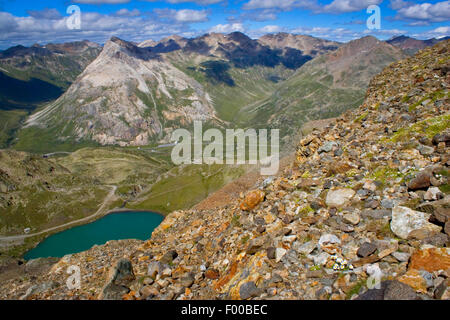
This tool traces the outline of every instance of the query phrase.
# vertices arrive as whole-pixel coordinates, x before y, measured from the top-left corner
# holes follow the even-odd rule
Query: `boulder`
[[[445,270],[450,268],[450,248],[428,248],[430,249],[418,250],[412,254],[409,269],[424,270],[431,272],[441,270]]]
[[[248,211],[249,211],[253,209],[260,203],[264,200],[265,194],[262,190],[256,190],[249,192],[244,199],[240,206],[241,210]]]
[[[407,285],[398,281],[394,280],[389,280],[381,282],[379,289],[371,289],[360,295],[355,300],[417,300],[417,295],[413,289]]]
[[[428,188],[431,184],[431,179],[432,175],[428,172],[421,172],[416,175],[416,177],[411,180],[407,185],[410,190],[417,190],[424,189]]]
[[[357,251],[357,255],[360,257],[364,258],[372,254],[377,250],[377,246],[374,244],[367,242],[366,242],[362,244]]]
[[[239,295],[242,300],[244,300],[257,296],[261,293],[259,289],[257,288],[255,283],[253,281],[249,281],[242,284],[239,289]]]
[[[425,238],[433,234],[440,232],[442,228],[428,221],[431,215],[427,213],[422,212],[413,210],[407,207],[397,206],[392,211],[391,231],[399,237],[404,239],[408,239],[408,237]]]
[[[100,295],[99,299],[104,300],[121,300],[125,294],[130,292],[129,286],[132,281],[136,279],[133,270],[131,260],[124,258],[118,261],[114,267],[110,270],[107,282],[102,291]]]

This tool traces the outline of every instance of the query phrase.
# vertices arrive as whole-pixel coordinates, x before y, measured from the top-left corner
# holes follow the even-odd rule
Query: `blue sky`
[[[385,40],[396,35],[404,34],[422,39],[450,35],[450,1],[364,0],[168,0],[164,1],[144,0],[0,0],[0,48],[5,48],[16,44],[28,45],[39,43],[75,41],[86,39],[102,43],[112,36],[117,36],[129,41],[158,40],[168,35],[176,34],[186,37],[192,37],[211,32],[224,32],[241,31],[255,38],[267,33],[286,32],[311,35],[344,42],[370,34]],[[368,5],[379,5],[381,12],[381,30],[368,30],[366,22],[370,15],[366,12]],[[66,23],[69,16],[66,11],[70,5],[78,5],[81,11],[81,28],[77,30],[70,30]]]

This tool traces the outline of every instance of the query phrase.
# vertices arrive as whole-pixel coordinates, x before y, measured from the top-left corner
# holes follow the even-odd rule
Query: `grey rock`
[[[333,141],[329,141],[322,145],[318,150],[318,154],[326,152],[327,153],[331,151],[334,147],[338,147],[338,145],[337,143]]]
[[[431,184],[431,180],[430,182],[431,175],[429,172],[425,171],[417,174],[416,177],[411,180],[408,184],[408,188],[411,190],[418,190],[428,188]]]
[[[26,293],[18,299],[22,300],[26,300],[32,296],[40,293],[45,292],[51,289],[57,288],[60,284],[54,281],[47,281],[49,282],[45,282],[38,285],[34,285],[27,289]]]
[[[135,278],[131,261],[128,259],[124,258],[119,260],[110,272],[110,274],[105,286],[103,288],[99,299],[106,300],[120,300],[124,294],[131,292],[128,286]]]
[[[172,263],[174,259],[178,256],[177,252],[175,250],[171,250],[167,252],[166,252],[160,260],[161,263],[168,265]]]
[[[103,289],[101,299],[104,300],[122,300],[123,295],[127,294],[131,291],[130,288],[124,285],[121,285],[113,283],[108,283]]]
[[[315,242],[313,241],[309,241],[305,243],[301,245],[300,245],[297,249],[295,245],[294,248],[298,253],[308,255],[306,254],[310,254],[316,247],[317,246]]]
[[[417,295],[415,291],[409,286],[401,282],[397,281],[390,281],[386,288],[384,292],[384,300],[415,300],[417,299]]]
[[[419,144],[417,148],[417,149],[421,154],[422,155],[430,155],[434,153],[434,148],[432,147],[427,146]]]
[[[425,238],[426,239],[421,240],[421,243],[424,244],[432,245],[436,247],[444,247],[447,243],[449,241],[449,237],[447,234],[441,233],[437,233],[430,236]],[[446,226],[448,224],[447,222]]]
[[[392,256],[398,260],[398,261],[403,262],[408,262],[411,255],[410,253],[404,252],[397,252],[399,251],[392,253]]]
[[[391,229],[397,236],[404,239],[408,239],[411,233],[416,233],[420,232],[420,236],[422,239],[432,235],[441,231],[441,227],[438,226],[429,222],[428,221],[431,215],[427,213],[416,211],[406,207],[397,206],[392,210],[392,214]]]
[[[357,251],[357,255],[360,257],[366,257],[372,254],[377,250],[377,246],[374,244],[368,242],[364,242]]]
[[[361,216],[364,218],[381,219],[385,218],[386,217],[391,217],[392,215],[392,211],[390,210],[365,210],[361,212]]]
[[[118,261],[114,267],[112,272],[112,276],[110,280],[112,282],[117,282],[134,280],[135,276],[133,270],[131,261],[129,259],[123,258]]]
[[[413,289],[407,285],[395,280],[394,281],[388,280],[381,282],[379,289],[370,289],[356,298],[356,300],[416,300],[418,297]]]
[[[147,275],[148,275],[153,278],[155,278],[157,274],[161,274],[165,267],[161,262],[157,261],[153,261],[149,263],[148,268]]]
[[[275,259],[276,255],[276,248],[274,247],[269,247],[269,249],[268,247],[266,251],[267,253],[267,257],[270,259]]]
[[[386,209],[391,209],[395,207],[395,201],[390,199],[383,199],[381,202],[381,206]]]
[[[191,287],[195,280],[195,277],[193,273],[189,273],[185,275],[180,279],[180,284],[184,287]]]
[[[241,286],[239,289],[240,298],[243,300],[244,300],[257,296],[261,293],[259,289],[257,288],[255,283],[253,281],[249,281],[241,285]]]
[[[247,253],[251,255],[257,253],[263,246],[266,240],[266,238],[264,237],[258,237],[260,238],[253,239],[250,241],[246,251],[247,251]]]

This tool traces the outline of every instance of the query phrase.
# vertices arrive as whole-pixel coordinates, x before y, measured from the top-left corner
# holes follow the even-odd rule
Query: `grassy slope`
[[[28,113],[23,110],[0,110],[0,148],[4,148],[8,146],[12,139],[16,131],[20,128],[20,124],[27,115]]]
[[[168,213],[176,210],[189,208],[201,201],[228,183],[238,178],[246,172],[250,168],[246,166],[210,165],[212,166],[202,165],[189,165],[187,166],[180,166],[173,169],[168,172],[147,191],[142,194],[136,201],[127,204],[127,208],[140,209],[148,209],[157,211],[163,213]]]
[[[240,115],[239,112],[242,108],[268,98],[281,85],[278,81],[289,77],[292,73],[292,71],[280,66],[273,68],[259,66],[255,66],[244,69],[231,67],[227,71],[227,75],[233,79],[233,84],[215,81],[206,75],[202,67],[202,63],[214,61],[204,57],[195,60],[192,58],[182,58],[176,56],[171,58],[174,65],[181,70],[204,86],[205,91],[209,93],[212,99],[219,118],[230,123],[231,127],[241,127],[247,123],[246,114]]]

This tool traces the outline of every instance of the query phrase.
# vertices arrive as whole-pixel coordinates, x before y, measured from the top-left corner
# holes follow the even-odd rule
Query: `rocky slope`
[[[410,58],[391,65],[371,81],[364,103],[357,110],[347,112],[323,129],[314,131],[299,142],[294,163],[277,176],[259,182],[254,189],[222,208],[178,211],[169,215],[146,242],[112,242],[85,252],[66,256],[44,272],[30,272],[22,277],[2,282],[0,297],[30,299],[229,299],[367,299],[371,300],[410,299],[450,299],[449,204],[448,168],[450,163],[449,73],[450,41],[445,41]],[[80,265],[82,277],[80,290],[69,290],[65,285],[69,265]],[[368,289],[370,276],[381,281],[379,289]],[[27,275],[36,277],[34,281],[28,280]],[[29,262],[30,268],[40,262]]]

